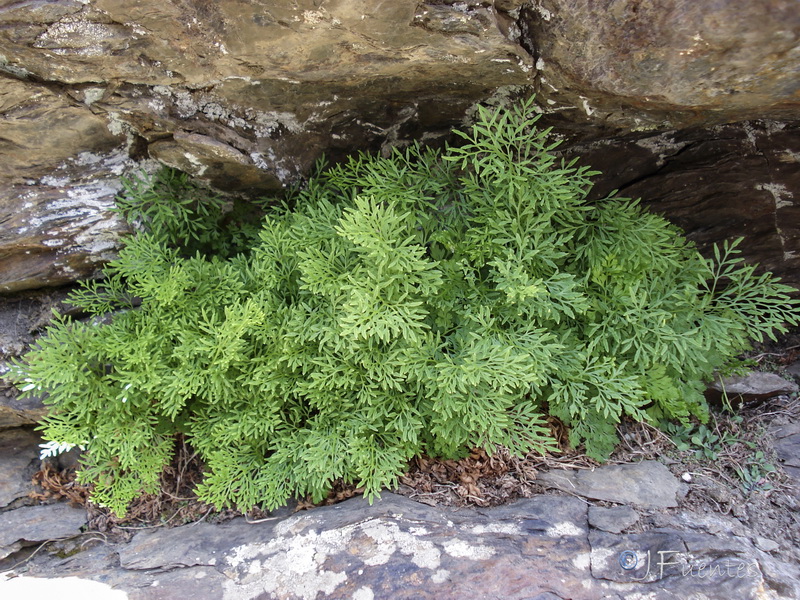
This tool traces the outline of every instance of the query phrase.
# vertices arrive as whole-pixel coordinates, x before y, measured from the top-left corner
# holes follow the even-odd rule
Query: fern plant
[[[420,453],[455,458],[478,446],[490,452],[502,444],[518,455],[554,447],[546,419],[553,415],[569,427],[571,442],[601,461],[616,444],[615,426],[624,416],[655,421],[707,416],[702,384],[749,344],[799,321],[790,288],[741,261],[736,243],[726,244],[708,261],[665,220],[643,210],[636,201],[610,197],[596,204],[585,201],[593,172],[556,158],[546,130],[536,130],[531,100],[507,111],[480,110],[476,125],[460,134],[462,143],[439,151],[414,146],[385,158],[361,154],[338,166],[322,170],[289,198],[268,211],[245,252],[227,238],[219,218],[207,218],[222,205],[182,179],[176,188],[160,183],[132,186],[120,206],[141,228],[107,269],[104,281],[84,283],[71,300],[91,316],[114,312],[109,325],[57,316],[47,334],[13,370],[23,392],[46,392],[50,411],[42,426],[51,450],[85,445],[80,481],[94,484],[93,500],[121,514],[136,495],[154,490],[178,432],[189,438],[206,465],[198,495],[216,506],[276,508],[293,494],[322,499],[337,478],[363,486],[368,497],[395,483],[410,458]]]

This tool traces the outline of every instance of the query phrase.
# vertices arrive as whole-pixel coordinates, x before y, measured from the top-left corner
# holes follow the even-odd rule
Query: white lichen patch
[[[91,105],[96,102],[102,98],[105,92],[105,88],[89,88],[84,91],[84,103],[87,105]]]
[[[583,109],[587,116],[591,116],[595,113],[595,109],[590,106],[587,98],[586,98],[582,96],[578,96],[581,100],[581,105]]]
[[[607,548],[597,547],[598,548],[593,548],[590,557],[590,563],[597,569],[602,569],[607,568],[609,559],[618,560],[619,553],[613,550]]]
[[[86,151],[78,154],[75,159],[75,163],[81,166],[85,166],[98,163],[102,161],[103,157],[99,155]]]
[[[347,579],[346,573],[326,570],[321,567],[328,555],[344,550],[354,534],[351,527],[319,533],[313,530],[297,536],[278,536],[265,543],[247,544],[233,549],[226,561],[233,569],[247,563],[241,583],[226,581],[224,588],[224,600],[249,600],[267,594],[277,594],[283,591],[288,591],[305,600],[314,600],[320,592],[330,594]]]
[[[787,149],[782,152],[778,155],[779,162],[790,163],[800,163],[800,152],[795,152]]]
[[[450,576],[450,572],[445,569],[439,569],[431,576],[431,580],[433,583],[440,584],[445,582],[449,580]]]
[[[383,565],[389,557],[397,551],[411,557],[411,561],[419,568],[436,569],[440,566],[441,552],[431,541],[422,539],[409,532],[401,530],[397,523],[388,523],[376,520],[369,520],[361,525],[361,531],[367,536],[376,542],[376,550],[372,551],[370,556],[363,558],[365,564],[371,564],[366,561],[384,560]]]
[[[489,546],[483,545],[472,545],[465,541],[456,539],[446,542],[443,546],[445,552],[451,556],[458,558],[467,558],[473,560],[486,560],[495,554],[495,549]]]
[[[688,142],[678,142],[667,136],[659,135],[640,139],[635,142],[637,146],[644,148],[656,156],[656,162],[659,167],[664,166],[666,157],[673,155],[685,147]]]
[[[113,135],[122,135],[129,132],[130,126],[124,121],[115,113],[107,113],[108,122],[107,123],[107,127]]]
[[[310,10],[305,10],[302,14],[302,18],[304,22],[308,24],[315,25],[320,23],[324,21],[326,16],[324,10],[318,10],[314,11]]]
[[[48,49],[55,54],[63,55],[74,54],[85,56],[101,56],[108,51],[103,41],[119,37],[119,32],[114,27],[106,24],[84,20],[77,18],[69,17],[51,25],[48,29],[39,35],[33,46],[37,48],[43,48]]]
[[[61,187],[65,186],[70,183],[70,179],[67,177],[58,178],[53,176],[48,175],[43,177],[39,180],[40,184],[51,187]]]
[[[755,190],[766,191],[772,195],[775,202],[775,208],[778,209],[793,205],[793,196],[792,192],[788,190],[784,184],[776,183],[762,183],[755,186]]]
[[[566,521],[564,522],[557,523],[546,529],[545,534],[551,537],[579,536],[584,534],[583,530],[573,523]]]
[[[366,567],[386,564],[396,554],[402,554],[420,569],[429,569],[432,583],[443,583],[451,577],[448,570],[440,568],[443,553],[458,559],[485,560],[497,553],[491,546],[471,543],[458,538],[450,539],[440,546],[423,536],[430,535],[424,527],[415,525],[405,531],[400,525],[404,520],[400,515],[392,521],[377,517],[335,529],[321,532],[313,528],[320,524],[306,515],[288,519],[276,525],[273,538],[266,542],[246,544],[233,549],[225,559],[231,580],[225,583],[225,600],[249,600],[263,596],[282,596],[288,594],[305,599],[314,599],[320,593],[330,595],[347,579],[347,573],[326,568],[330,558],[346,556],[348,566],[359,560]],[[372,598],[372,590],[362,586],[352,598]],[[503,532],[511,532],[512,528],[500,525]],[[488,533],[494,528],[486,525],[484,531]],[[356,563],[354,571],[363,572]]]
[[[352,600],[374,600],[374,593],[371,588],[364,586],[357,590],[353,593]]]
[[[572,559],[572,563],[576,570],[586,570],[590,568],[591,562],[591,553],[579,553]]]
[[[552,15],[551,11],[544,7],[540,3],[536,2],[532,8],[541,16],[544,21],[548,22],[552,19]]]
[[[466,531],[474,535],[493,534],[502,533],[512,535],[523,535],[523,532],[517,524],[509,523],[490,523],[486,524],[476,525],[465,528]]]
[[[184,152],[184,156],[192,166],[196,169],[194,175],[200,177],[207,171],[208,165],[204,164],[199,158],[190,152]]]

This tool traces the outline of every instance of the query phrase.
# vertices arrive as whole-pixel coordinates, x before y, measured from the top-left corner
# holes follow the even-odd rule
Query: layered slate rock
[[[0,145],[5,168],[0,178],[0,259],[6,267],[0,275],[0,292],[59,284],[90,275],[111,255],[121,228],[109,211],[127,159],[147,156],[206,180],[221,189],[259,194],[282,187],[306,172],[323,151],[334,156],[362,148],[396,144],[413,138],[441,136],[460,120],[468,106],[493,94],[500,87],[528,84],[533,61],[509,32],[510,18],[487,3],[423,4],[411,0],[319,3],[314,1],[169,3],[153,0],[56,0],[5,4],[0,10],[0,124],[4,132]]]
[[[743,143],[753,141],[753,157],[736,162],[734,149],[717,161],[717,141],[726,147],[741,141],[708,127],[739,120],[771,119],[775,129],[798,119],[798,13],[792,5],[774,0],[751,6],[729,0],[709,5],[679,1],[615,3],[574,0],[361,1],[282,0],[266,3],[99,0],[46,0],[6,3],[0,9],[0,153],[5,167],[0,177],[0,235],[0,292],[56,285],[92,275],[114,252],[122,227],[109,211],[120,175],[135,168],[135,162],[147,156],[201,178],[223,190],[259,195],[282,187],[305,174],[323,152],[334,159],[358,149],[383,149],[418,139],[435,143],[461,122],[472,105],[533,85],[548,124],[572,138],[607,141],[618,149],[634,131],[700,128],[696,133],[708,143],[682,154],[680,140],[675,141],[672,177],[651,177],[635,153],[610,152],[604,181],[614,182],[621,171],[633,193],[654,200],[698,239],[714,241],[744,233],[748,238],[747,255],[786,275],[797,272],[796,184],[786,179],[799,148],[779,143],[770,155],[755,122]],[[715,183],[685,161],[714,161]],[[646,163],[655,157],[639,147]]]
[[[119,176],[128,167],[128,152],[119,146],[126,140],[120,130],[110,129],[107,118],[76,102],[66,94],[48,86],[15,80],[0,75],[0,128],[4,132],[0,141],[0,151],[5,167],[0,177],[0,261],[0,293],[50,285],[58,285],[93,274],[103,262],[109,259],[124,226],[112,212],[114,197],[121,188]]]
[[[757,3],[724,0],[712,3],[677,0],[648,0],[629,2],[582,0],[539,0],[526,5],[522,21],[525,40],[537,61],[538,87],[548,112],[556,113],[565,121],[580,123],[588,119],[601,128],[621,130],[685,128],[756,119],[796,119],[800,110],[800,46],[797,42],[800,29],[800,13],[794,3],[777,0],[763,0]]]
[[[774,373],[756,372],[725,377],[717,376],[716,380],[712,383],[711,388],[721,394],[726,394],[731,402],[735,400],[743,401],[762,400],[781,395],[797,394],[799,388],[796,382],[789,381]]]
[[[655,461],[643,461],[639,463],[614,465],[591,470],[577,470],[549,471],[541,475],[538,481],[545,485],[587,498],[637,506],[646,509],[659,509],[677,507],[680,500],[686,493],[685,486],[679,482],[663,464]]]
[[[712,244],[743,237],[742,256],[781,276],[789,284],[800,287],[800,127],[797,122],[760,121],[718,126],[709,129],[695,128],[663,132],[633,133],[602,139],[570,143],[564,155],[602,172],[589,196],[599,201],[614,190],[624,197],[641,198],[645,206],[667,218],[686,232],[688,238],[710,257]]]
[[[19,428],[0,431],[0,510],[34,490],[30,477],[39,469],[39,462],[38,445],[41,437],[29,429]]]
[[[589,526],[586,503],[576,497],[547,495],[526,499],[505,506],[479,510],[453,510],[419,504],[386,492],[371,508],[362,498],[276,520],[249,524],[240,518],[221,525],[200,524],[141,531],[126,545],[85,544],[85,550],[62,559],[42,553],[30,561],[25,576],[94,579],[126,593],[130,600],[174,599],[192,597],[254,600],[258,598],[293,599],[429,598],[450,600],[473,598],[592,600],[641,597],[656,600],[677,600],[701,595],[709,600],[722,599],[795,598],[799,573],[797,566],[759,548],[747,539],[724,531],[712,534],[672,525],[638,533],[615,534]]]
[[[25,546],[79,535],[87,520],[86,510],[81,508],[74,508],[65,503],[55,505],[27,506],[0,513],[0,559],[4,558]]]

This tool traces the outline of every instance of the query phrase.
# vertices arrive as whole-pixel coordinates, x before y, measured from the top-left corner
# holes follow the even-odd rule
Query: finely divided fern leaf
[[[268,210],[257,228],[244,211],[171,171],[127,182],[119,210],[140,230],[107,268],[104,281],[82,283],[70,300],[95,319],[81,322],[57,315],[45,337],[11,371],[23,394],[46,393],[50,412],[42,426],[52,448],[86,445],[81,481],[94,484],[94,500],[122,514],[135,496],[155,489],[178,433],[187,437],[205,463],[205,478],[196,492],[216,506],[277,507],[293,494],[323,499],[337,478],[363,487],[369,498],[395,483],[410,458],[420,453],[455,458],[478,446],[490,452],[502,444],[518,455],[554,448],[547,418],[556,416],[570,429],[570,441],[600,461],[613,451],[619,419],[704,418],[707,412],[701,383],[747,347],[749,337],[771,336],[798,322],[797,302],[790,298],[791,289],[740,260],[736,242],[715,249],[714,259],[704,260],[676,228],[629,200],[610,198],[592,205],[585,200],[593,172],[556,158],[547,130],[536,130],[532,100],[507,110],[479,109],[479,118],[457,145],[437,152],[415,145],[384,158],[362,154],[330,169],[319,169],[306,186]]]

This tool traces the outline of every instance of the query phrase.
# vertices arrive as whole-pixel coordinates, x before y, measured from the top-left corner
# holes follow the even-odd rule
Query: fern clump
[[[598,460],[608,456],[616,442],[615,425],[624,417],[655,421],[707,416],[702,384],[756,339],[798,322],[789,288],[739,260],[735,243],[716,250],[714,258],[706,261],[676,228],[626,198],[587,203],[591,171],[557,159],[546,131],[535,130],[530,103],[505,111],[482,110],[461,144],[438,151],[412,147],[386,158],[363,155],[319,173],[282,205],[268,210],[259,229],[224,237],[217,199],[210,202],[170,186],[132,186],[122,208],[141,225],[99,282],[86,282],[71,301],[92,316],[114,311],[109,324],[57,316],[47,334],[14,370],[21,390],[46,394],[51,410],[42,427],[53,447],[86,446],[80,480],[94,484],[94,500],[121,513],[137,494],[155,490],[178,433],[188,438],[203,460],[207,471],[198,496],[218,506],[278,506],[293,494],[322,499],[336,478],[359,484],[371,498],[384,486],[393,486],[410,458],[420,453],[455,458],[472,448],[504,446],[519,455],[552,447],[547,417],[556,417],[570,428],[570,441]]]

